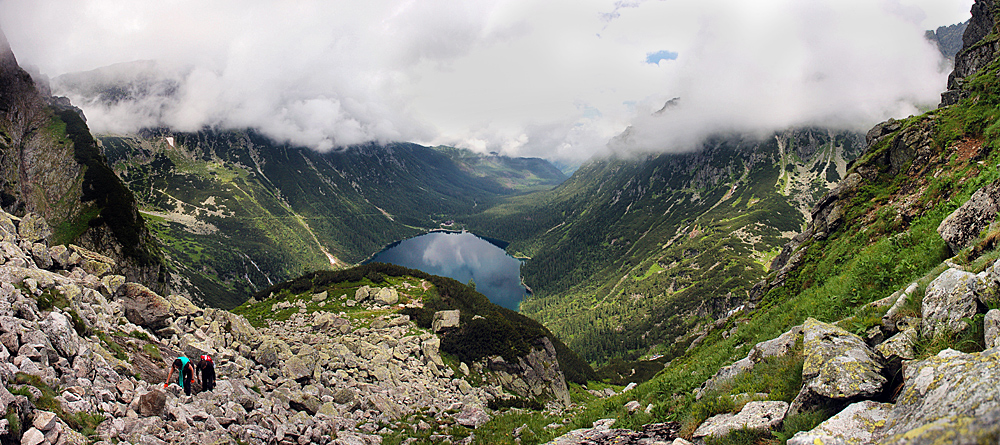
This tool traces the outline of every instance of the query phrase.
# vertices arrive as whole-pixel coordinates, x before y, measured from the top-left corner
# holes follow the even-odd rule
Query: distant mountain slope
[[[29,74],[20,68],[4,36],[0,31],[0,173],[0,203],[4,210],[18,216],[33,214],[41,216],[55,229],[53,233],[37,233],[32,242],[44,239],[54,244],[77,243],[116,259],[118,272],[162,290],[167,280],[155,241],[151,238],[137,209],[135,199],[106,164],[81,114],[64,99],[48,97],[39,93],[38,87],[47,91],[46,85],[37,86]]]
[[[557,185],[565,177],[545,161],[462,154],[458,163],[452,158],[457,151],[443,151],[413,144],[363,145],[325,153],[277,143],[253,131],[204,131],[197,133],[177,133],[147,130],[136,136],[102,136],[103,152],[139,199],[174,264],[186,281],[178,283],[197,300],[224,307],[236,306],[253,291],[312,270],[344,266],[360,262],[389,243],[424,232],[495,201],[500,196]]]
[[[589,162],[555,190],[510,198],[506,203],[464,220],[471,229],[512,242],[508,250],[532,257],[523,267],[524,278],[535,294],[520,304],[523,313],[538,319],[589,361],[599,363],[614,357],[634,358],[647,353],[677,355],[686,345],[673,346],[675,340],[704,321],[724,316],[730,310],[748,302],[749,289],[766,275],[768,263],[788,239],[800,230],[814,202],[842,178],[849,162],[864,148],[862,135],[813,129],[782,132],[763,139],[736,136],[712,138],[698,153],[653,155],[640,159],[614,158]]]

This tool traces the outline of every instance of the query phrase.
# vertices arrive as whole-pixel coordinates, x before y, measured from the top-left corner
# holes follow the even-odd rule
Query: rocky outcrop
[[[507,362],[502,356],[488,357],[484,363],[476,363],[474,368],[487,371],[487,379],[491,384],[500,386],[522,397],[533,399],[546,399],[550,398],[566,406],[571,402],[568,388],[563,374],[560,370],[554,345],[547,337],[540,337],[526,356],[519,357],[516,363]]]
[[[956,55],[954,70],[949,76],[946,92],[942,93],[941,107],[957,104],[962,99],[967,97],[967,93],[963,88],[965,80],[990,64],[994,59],[1000,47],[1000,43],[996,40],[983,40],[993,31],[996,21],[994,10],[994,0],[977,0],[972,7],[972,17],[963,36],[963,49]]]
[[[447,329],[457,329],[460,325],[460,310],[449,310],[447,311],[439,311],[434,313],[432,323],[432,330],[435,332],[441,332]]]
[[[841,407],[852,401],[872,397],[880,393],[887,380],[882,374],[883,366],[881,359],[861,338],[838,327],[810,318],[804,324],[804,344],[803,387],[789,408],[789,415],[812,409]]]
[[[945,218],[940,224],[937,231],[946,242],[952,251],[956,253],[966,247],[973,241],[980,236],[981,232],[993,223],[1000,208],[1000,179],[979,189],[961,206]]]
[[[155,243],[145,227],[133,196],[106,163],[85,122],[76,110],[60,101],[42,96],[31,76],[20,68],[0,30],[0,207],[11,214],[25,217],[24,237],[34,243],[44,240],[48,243],[56,233],[46,227],[74,227],[58,235],[72,237],[70,241],[114,259],[115,273],[125,275],[132,281],[140,281],[158,291],[166,291],[166,272],[162,267]],[[42,268],[52,267],[43,260],[38,266]],[[35,227],[46,228],[42,233]]]

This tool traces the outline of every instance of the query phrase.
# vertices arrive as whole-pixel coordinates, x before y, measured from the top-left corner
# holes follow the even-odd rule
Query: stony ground
[[[509,395],[500,384],[470,384],[469,365],[446,366],[439,352],[440,338],[432,332],[418,327],[406,316],[384,311],[362,326],[331,312],[298,313],[257,330],[242,317],[223,310],[201,309],[179,295],[160,296],[142,285],[108,273],[114,268],[113,260],[75,246],[47,246],[44,241],[49,228],[33,214],[21,219],[0,212],[0,390],[0,411],[8,414],[0,423],[0,442],[25,444],[118,443],[378,444],[386,434],[403,431],[438,442],[472,442],[475,428],[490,419],[487,401]],[[212,354],[220,380],[214,390],[186,396],[176,384],[163,387],[167,366],[181,352],[190,357]],[[385,310],[396,289],[366,289],[372,296],[364,303]]]

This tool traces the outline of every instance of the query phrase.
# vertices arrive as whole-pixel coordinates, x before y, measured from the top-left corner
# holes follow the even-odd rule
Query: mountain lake
[[[436,231],[394,243],[375,255],[364,263],[377,262],[388,263],[422,271],[430,274],[448,277],[467,284],[473,279],[477,291],[489,298],[495,304],[517,311],[520,302],[527,293],[521,281],[520,272],[521,261],[509,255],[501,248],[492,242],[468,232],[448,232]]]

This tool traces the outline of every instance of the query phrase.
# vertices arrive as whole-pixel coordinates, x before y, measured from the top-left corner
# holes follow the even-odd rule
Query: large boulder
[[[101,277],[112,271],[116,267],[116,262],[111,258],[89,250],[82,247],[70,244],[70,249],[75,253],[81,257],[80,265],[89,274]]]
[[[460,310],[455,310],[439,311],[434,313],[432,321],[432,330],[435,332],[440,332],[444,330],[458,328],[460,324]]]
[[[458,424],[471,428],[477,428],[491,420],[489,414],[481,407],[467,404],[459,414],[455,416],[455,419]]]
[[[313,375],[313,369],[315,361],[311,356],[295,355],[286,360],[283,365],[283,372],[286,377],[293,380],[298,380],[308,378]]]
[[[803,387],[790,406],[789,415],[816,408],[836,409],[856,400],[873,397],[881,392],[887,380],[882,374],[883,366],[881,358],[859,337],[833,325],[810,318],[804,323],[804,344]]]
[[[348,334],[351,330],[351,326],[348,320],[341,318],[334,314],[325,312],[315,314],[313,324],[314,330],[325,332],[338,332],[342,334]]]
[[[703,422],[693,434],[693,438],[714,437],[722,437],[732,431],[745,428],[755,430],[768,430],[774,428],[783,422],[789,404],[781,401],[757,401],[748,403],[736,414],[727,413],[714,416]]]
[[[373,297],[377,302],[382,304],[391,305],[395,304],[399,301],[398,292],[395,288],[388,287],[379,289],[378,293]]]
[[[974,317],[978,311],[977,294],[977,275],[949,267],[927,286],[922,303],[923,335],[930,338],[961,332],[966,329],[967,323],[962,319]]]
[[[76,356],[79,349],[80,340],[69,319],[63,314],[53,311],[40,323],[42,330],[46,335],[51,343],[61,356],[71,359]]]
[[[172,306],[169,301],[139,283],[126,283],[118,288],[115,296],[122,301],[125,308],[125,314],[128,321],[136,325],[156,330],[167,327],[172,314]]]
[[[33,213],[29,213],[20,220],[18,227],[18,234],[21,239],[34,243],[47,239],[52,233],[51,229],[43,217]]]
[[[373,292],[369,286],[365,285],[357,289],[355,293],[355,300],[359,303],[366,301],[370,297]]]
[[[994,443],[1000,435],[1000,395],[997,384],[1000,379],[1000,348],[993,348],[980,353],[967,354],[948,349],[935,356],[907,367],[904,374],[905,383],[899,396],[875,442],[880,443],[923,444],[941,443],[945,438],[947,443]]]
[[[997,203],[1000,199],[1000,180],[996,180],[976,191],[969,200],[944,219],[940,224],[937,231],[946,242],[953,252],[958,252],[967,246],[979,237],[980,233],[994,221],[1000,208]]]
[[[260,344],[253,353],[253,359],[266,367],[275,367],[285,359],[289,353],[290,349],[289,345],[279,338],[272,336],[264,336]]]
[[[809,431],[802,431],[795,434],[786,444],[790,445],[837,444],[872,444],[876,432],[884,425],[893,405],[869,401],[862,401],[850,405],[839,413],[823,422],[815,428]]]
[[[188,299],[179,295],[171,294],[166,297],[171,306],[171,312],[175,317],[184,316],[202,316],[203,310],[195,305]]]
[[[163,392],[158,390],[154,390],[143,394],[139,397],[138,414],[144,417],[154,416],[158,416],[163,413],[166,403],[166,394]]]

